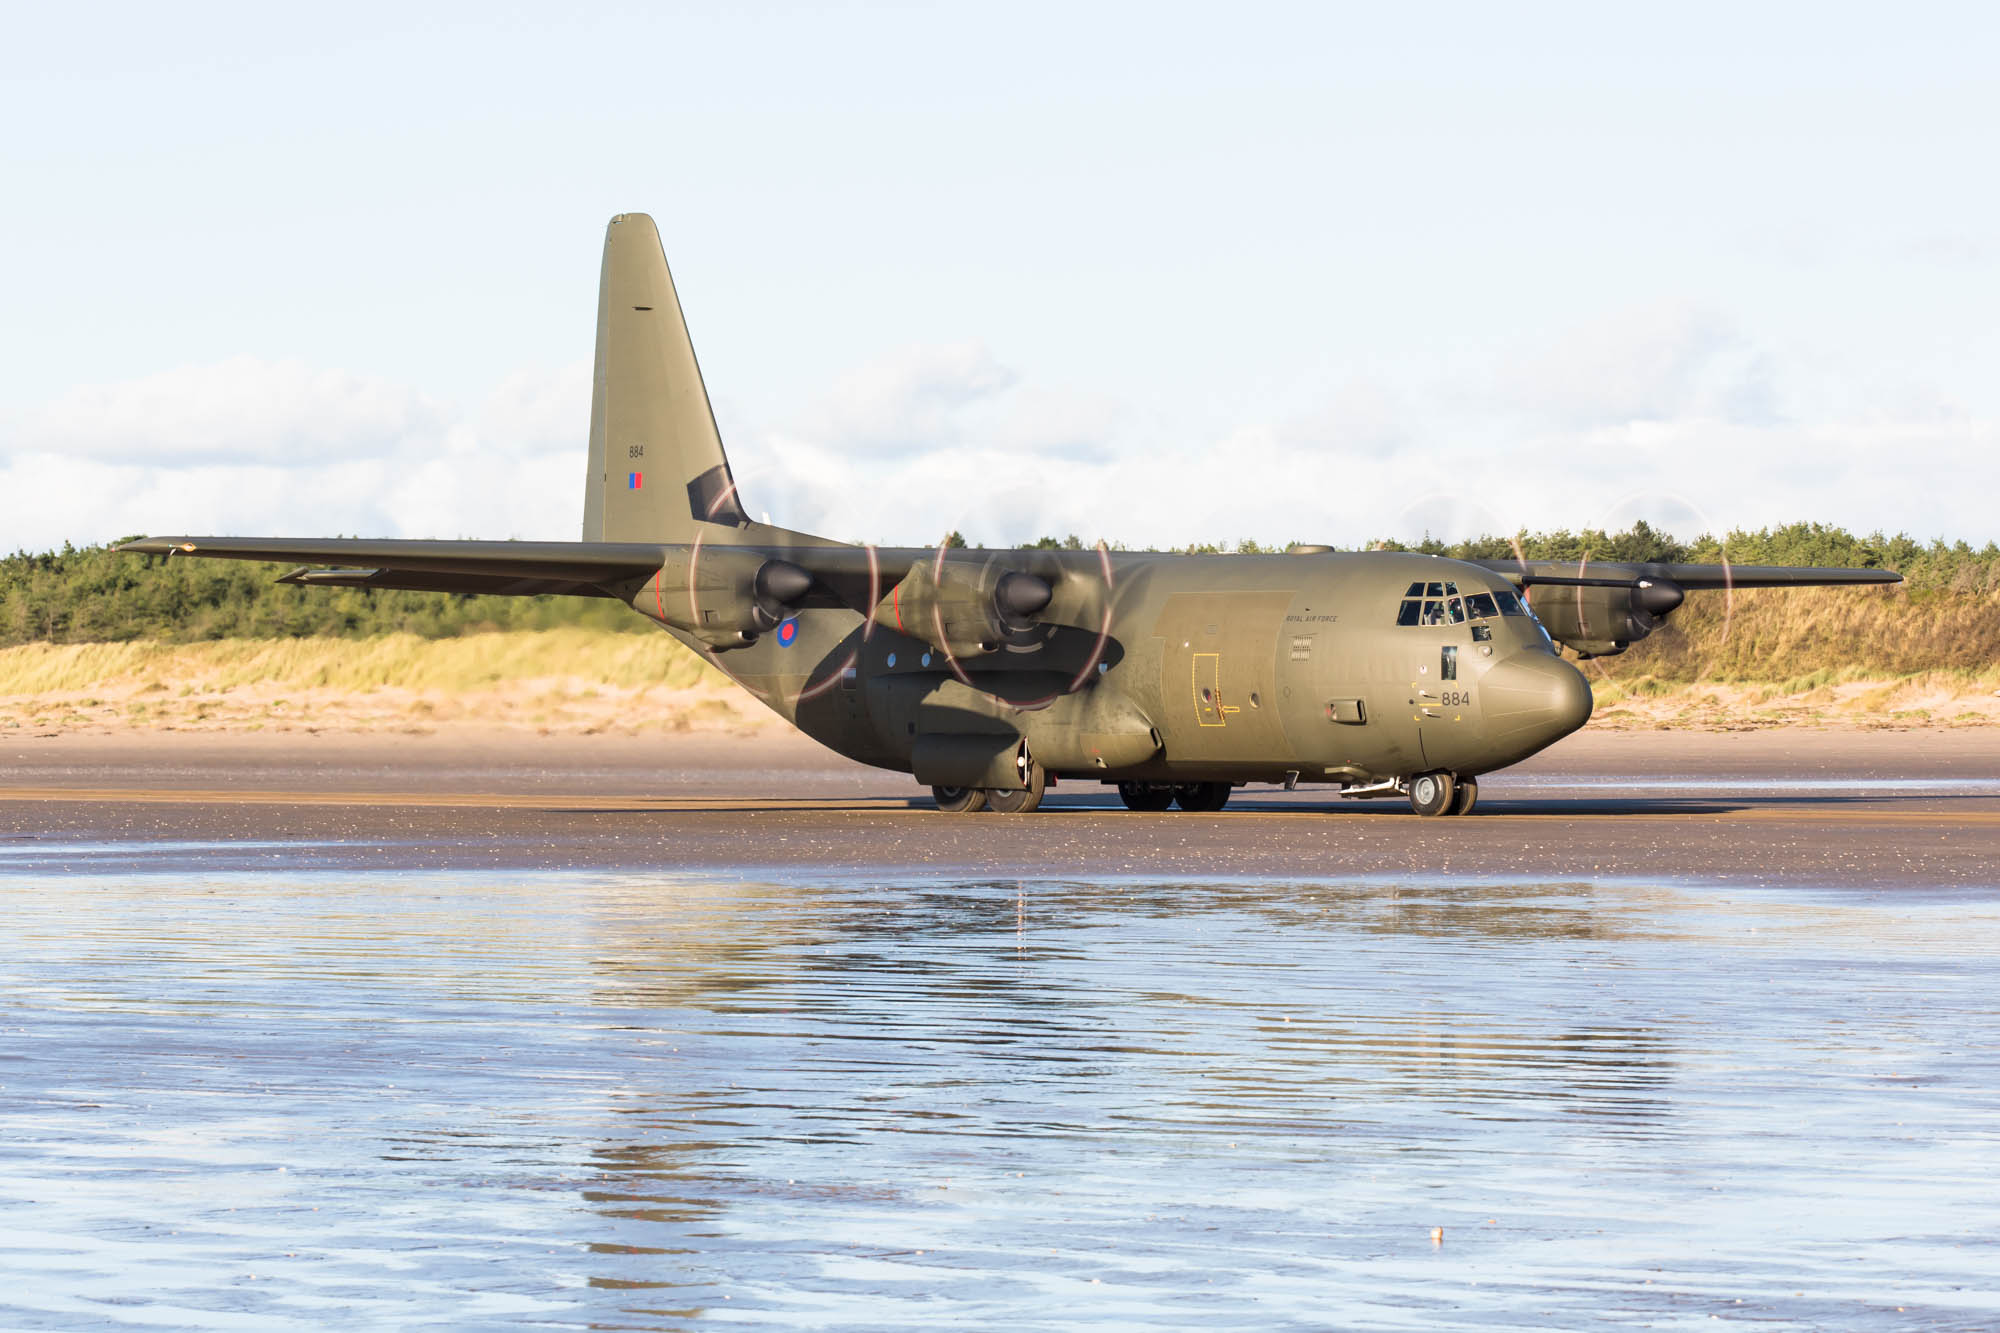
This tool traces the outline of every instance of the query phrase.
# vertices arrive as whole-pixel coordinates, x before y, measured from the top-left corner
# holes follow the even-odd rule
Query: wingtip
[[[196,549],[194,543],[183,538],[145,537],[115,546],[115,551],[151,555],[168,555],[179,552],[190,553]]]

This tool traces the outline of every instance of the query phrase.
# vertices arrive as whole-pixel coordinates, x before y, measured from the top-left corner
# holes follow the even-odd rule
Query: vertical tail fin
[[[648,215],[635,213],[615,216],[608,225],[601,276],[583,541],[691,542],[703,522],[739,528],[750,522],[738,498],[655,224]]]

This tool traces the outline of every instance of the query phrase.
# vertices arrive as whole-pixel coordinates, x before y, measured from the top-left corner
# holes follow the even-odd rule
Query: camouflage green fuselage
[[[1019,734],[1037,760],[1058,777],[1175,781],[1330,781],[1348,784],[1439,769],[1470,776],[1514,763],[1582,725],[1589,713],[1589,688],[1576,669],[1559,660],[1532,616],[1517,613],[1399,626],[1398,609],[1412,587],[1448,582],[1462,598],[1513,592],[1505,578],[1476,566],[1406,553],[1193,556],[1036,551],[962,553],[1048,578],[1060,590],[1048,620],[977,656],[948,653],[896,623],[895,609],[870,617],[843,607],[810,608],[747,647],[711,653],[684,632],[672,631],[810,736],[856,761],[909,772],[920,736]],[[930,555],[883,551],[884,564],[901,568]]]

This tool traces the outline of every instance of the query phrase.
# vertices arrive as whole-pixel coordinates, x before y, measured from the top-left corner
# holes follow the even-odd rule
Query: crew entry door
[[[1424,762],[1431,767],[1451,767],[1469,747],[1477,724],[1467,726],[1473,699],[1469,686],[1471,638],[1465,601],[1455,581],[1431,581],[1409,585],[1397,621],[1408,637],[1406,647],[1410,673],[1410,705]]]

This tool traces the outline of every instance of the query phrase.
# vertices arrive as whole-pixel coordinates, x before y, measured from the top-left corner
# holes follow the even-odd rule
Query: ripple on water
[[[0,1297],[5,1324],[189,1323],[308,1328],[330,1322],[678,1326],[695,1316],[778,1326],[961,1321],[1055,1328],[1090,1315],[1123,1322],[1531,1326],[1743,1316],[1788,1326],[1984,1326],[1996,1300],[1996,1033],[1989,973],[2000,910],[1968,894],[1906,902],[1809,893],[1726,893],[1625,884],[723,881],[639,876],[235,874],[11,879],[0,1054],[0,1227],[11,1280]]]

